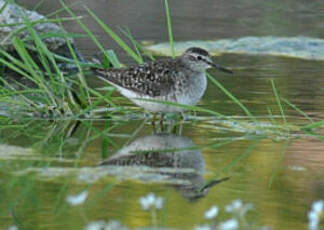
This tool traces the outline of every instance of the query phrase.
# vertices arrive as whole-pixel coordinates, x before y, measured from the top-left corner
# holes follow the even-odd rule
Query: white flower
[[[213,206],[207,211],[206,211],[204,215],[206,219],[211,219],[215,218],[218,214],[218,207],[214,205],[215,206]]]
[[[119,221],[114,220],[110,220],[108,223],[104,221],[95,221],[88,224],[86,226],[84,229],[85,230],[129,230],[129,229],[118,222]]]
[[[312,205],[312,210],[317,211],[315,212],[320,212],[324,210],[324,201],[322,200],[321,200],[314,202]]]
[[[318,200],[320,201],[315,201],[312,205],[311,211],[309,211],[308,216],[308,221],[309,219],[308,226],[309,230],[317,230],[321,219],[321,215],[323,214],[324,210],[324,201],[322,200]]]
[[[241,200],[234,200],[233,202],[225,207],[225,210],[228,212],[233,212],[237,211],[242,208],[243,204]]]
[[[208,225],[199,225],[201,226],[197,226],[193,229],[196,230],[212,230],[212,228]]]
[[[299,171],[306,171],[306,168],[302,166],[293,165],[289,167],[290,170]]]
[[[96,221],[92,222],[86,225],[87,226],[83,229],[86,230],[100,230],[105,229],[106,223],[105,221]]]
[[[163,198],[161,197],[156,197],[153,193],[149,193],[146,197],[141,197],[139,200],[139,201],[141,205],[143,210],[149,210],[150,208],[161,209],[162,209],[163,205]]]
[[[67,196],[66,201],[72,205],[74,206],[82,204],[86,199],[88,195],[88,192],[86,191],[84,191],[79,194],[75,195],[71,195]]]
[[[156,197],[154,204],[156,209],[162,209],[163,205],[163,198],[161,197]]]
[[[17,226],[13,225],[9,227],[8,230],[19,230]]]
[[[143,210],[147,210],[154,205],[155,195],[152,193],[149,194],[145,197],[141,197],[139,200],[139,201],[141,205]]]
[[[219,228],[221,230],[234,230],[238,229],[239,225],[239,224],[238,220],[234,219],[230,219],[228,220],[220,223]]]
[[[233,202],[225,207],[225,209],[227,212],[236,213],[242,216],[244,216],[246,212],[252,209],[253,207],[253,205],[251,203],[243,204],[244,203],[240,200],[234,200]]]

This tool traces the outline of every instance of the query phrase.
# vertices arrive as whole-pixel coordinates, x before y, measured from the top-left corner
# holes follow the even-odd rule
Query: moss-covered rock
[[[248,54],[253,55],[267,55],[282,56],[307,59],[312,60],[324,60],[324,40],[315,38],[305,37],[282,37],[266,36],[264,37],[245,37],[237,39],[224,39],[213,41],[204,41],[198,40],[194,41],[176,42],[175,47],[176,54],[179,55],[184,52],[187,48],[195,46],[203,48],[209,51],[213,55],[220,55],[223,53]],[[171,55],[171,51],[169,43],[162,43],[158,44],[145,46],[147,49],[157,55],[164,55],[169,56]]]

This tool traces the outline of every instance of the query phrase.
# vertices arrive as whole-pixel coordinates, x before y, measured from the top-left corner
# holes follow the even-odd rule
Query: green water
[[[233,117],[239,123],[232,123],[220,118],[211,118],[206,114],[191,115],[182,127],[177,127],[176,136],[167,131],[162,135],[154,133],[149,120],[122,118],[117,119],[72,121],[56,121],[37,120],[2,122],[0,133],[0,226],[5,229],[13,224],[22,229],[83,229],[90,221],[117,220],[130,228],[152,226],[150,214],[140,208],[139,198],[151,192],[163,197],[165,202],[157,217],[159,226],[186,229],[208,222],[203,213],[213,205],[220,207],[219,222],[230,217],[222,208],[237,198],[253,204],[255,208],[247,214],[247,220],[257,226],[269,226],[275,229],[307,229],[307,213],[315,200],[324,199],[324,143],[293,129],[289,135],[283,130],[275,133],[271,132],[273,124],[284,125],[273,91],[270,80],[274,80],[280,97],[287,99],[317,121],[324,118],[324,99],[323,62],[265,56],[225,55],[217,58],[217,62],[236,71],[233,76],[211,71],[213,75],[255,115],[259,124],[265,125],[272,123],[270,127],[259,130],[238,106],[210,82],[206,93],[198,106]],[[249,35],[282,35],[286,36],[305,35],[323,38],[323,32],[320,28],[322,4],[316,2],[288,1],[280,8],[280,0],[270,3],[254,1],[242,4],[231,1],[218,1],[221,6],[204,1],[203,8],[184,6],[179,2],[171,4],[176,39],[182,40],[201,39],[212,39],[216,37],[237,37]],[[97,9],[99,16],[114,15],[118,12],[131,12],[119,20],[112,16],[112,23],[119,25],[128,24],[130,28],[135,30],[136,39],[143,40],[151,39],[163,41],[168,40],[164,25],[163,10],[151,3],[147,5],[143,2],[133,5],[133,1],[103,3],[88,2],[91,8]],[[114,159],[121,156],[116,153],[125,147],[156,134],[168,151],[157,151],[147,157]],[[303,117],[284,103],[284,109],[289,125],[308,123]],[[80,205],[72,206],[66,200],[67,196],[78,194],[84,190],[88,191],[87,200]],[[82,51],[90,56],[95,53],[88,39],[78,41]],[[201,192],[201,187],[214,179],[230,178]],[[107,37],[101,37],[97,27],[92,27],[102,40],[107,40],[107,48],[116,48]],[[180,143],[181,157],[176,153],[170,155],[170,147]],[[108,158],[112,164],[101,168],[97,165]],[[155,143],[147,140],[138,146],[145,147]],[[49,5],[45,4],[40,10],[48,12]],[[140,8],[149,21],[137,13]],[[126,99],[120,105],[133,106]],[[291,27],[291,22],[300,21],[296,27]],[[123,61],[127,63],[128,58],[120,54]],[[79,29],[68,24],[72,31]],[[278,18],[289,18],[284,23]],[[191,31],[199,25],[200,31]],[[194,27],[188,25],[188,17]],[[130,23],[137,20],[143,24]],[[103,11],[104,5],[110,13]],[[183,163],[174,164],[176,159]],[[137,166],[129,167],[135,161]],[[270,109],[274,116],[269,116]],[[158,149],[163,150],[163,144]],[[206,13],[201,13],[204,8]]]
[[[248,220],[259,226],[267,225],[277,229],[305,229],[307,222],[306,214],[312,202],[323,198],[323,142],[302,135],[298,132],[290,134],[298,137],[288,138],[284,135],[277,141],[275,135],[264,136],[254,130],[253,126],[238,131],[239,125],[229,125],[222,119],[211,121],[207,117],[205,121],[185,121],[181,136],[190,142],[189,146],[176,139],[173,140],[183,148],[196,146],[194,163],[190,164],[192,156],[183,154],[181,160],[189,164],[182,167],[159,163],[163,154],[155,159],[147,158],[142,159],[140,166],[130,169],[126,166],[137,160],[125,160],[121,170],[111,167],[99,172],[91,170],[104,160],[114,158],[114,154],[126,145],[130,145],[140,138],[153,135],[153,128],[148,120],[144,125],[141,119],[131,120],[121,117],[119,121],[105,120],[82,120],[70,137],[75,122],[30,121],[26,127],[9,126],[26,123],[16,121],[1,131],[1,203],[1,211],[0,221],[4,227],[14,223],[24,229],[82,229],[89,221],[117,219],[129,227],[151,226],[150,214],[142,210],[138,201],[140,197],[152,192],[166,199],[165,207],[158,216],[163,226],[188,229],[205,222],[203,213],[215,204],[222,208],[236,198],[253,204],[255,209],[248,214]],[[268,124],[270,118],[266,108],[271,107],[277,124],[283,123],[274,97],[269,79],[274,78],[280,94],[312,116],[315,120],[321,118],[323,92],[318,73],[322,63],[277,58],[234,56],[224,56],[221,61],[235,66],[250,67],[239,71],[234,77],[212,72],[220,82],[242,101],[257,118],[260,123]],[[209,88],[200,105],[227,115],[234,115],[239,122],[249,122],[242,111],[215,86],[209,83]],[[72,206],[66,202],[66,196],[77,194],[86,189],[89,193],[84,205]],[[305,122],[294,110],[284,106],[289,124],[299,124]],[[227,177],[231,178],[202,192],[198,190],[209,181]],[[171,170],[166,178],[164,173],[160,171],[159,166]],[[227,219],[228,215],[222,210],[218,220]],[[186,169],[196,170],[197,176],[180,170]],[[151,142],[146,140],[140,146],[150,146]],[[154,168],[150,170],[143,169],[143,165]],[[172,161],[173,157],[169,156],[166,162]],[[87,166],[89,171],[80,173]],[[79,179],[79,173],[87,179]],[[43,169],[54,170],[47,173]]]

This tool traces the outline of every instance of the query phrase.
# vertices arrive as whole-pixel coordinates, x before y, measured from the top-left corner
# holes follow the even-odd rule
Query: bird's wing
[[[129,90],[145,95],[153,97],[162,96],[168,94],[172,88],[175,84],[174,71],[173,63],[167,62],[160,61],[145,63],[141,65],[130,67],[118,69],[111,69],[107,70],[101,69],[93,69],[95,74],[102,79]]]

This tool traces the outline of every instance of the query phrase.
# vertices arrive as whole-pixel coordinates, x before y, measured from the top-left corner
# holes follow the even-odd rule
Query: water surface
[[[0,190],[1,226],[17,225],[22,229],[81,229],[90,221],[115,219],[130,227],[151,226],[150,213],[141,210],[138,199],[151,191],[167,200],[163,210],[159,212],[158,219],[162,226],[189,229],[206,222],[203,215],[205,211],[215,204],[221,208],[237,198],[254,204],[254,209],[248,216],[248,220],[259,226],[267,225],[277,229],[307,229],[307,213],[312,202],[324,198],[324,155],[324,143],[314,138],[304,136],[299,132],[293,133],[297,138],[287,138],[287,135],[265,135],[252,127],[238,130],[235,125],[224,126],[224,120],[185,122],[182,132],[173,138],[164,134],[168,140],[164,142],[169,152],[165,155],[152,154],[138,159],[131,155],[119,162],[121,169],[112,165],[108,166],[106,175],[96,178],[103,171],[92,173],[101,161],[109,159],[116,164],[117,152],[138,140],[146,140],[142,146],[151,144],[146,138],[155,135],[148,120],[141,129],[143,120],[126,120],[121,121],[101,120],[95,121],[83,120],[71,137],[67,135],[74,122],[31,121],[24,127],[11,126],[22,122],[14,122],[1,130]],[[319,1],[246,1],[205,1],[177,1],[170,3],[176,40],[235,38],[252,35],[305,36],[324,38],[323,15],[324,4]],[[284,124],[269,80],[273,78],[281,98],[285,98],[316,120],[323,120],[324,98],[323,63],[290,58],[263,56],[235,55],[223,55],[216,60],[235,71],[235,75],[229,76],[220,72],[211,71],[212,75],[247,107],[260,123],[270,122],[269,109],[274,114],[276,124]],[[128,26],[137,40],[167,41],[168,37],[162,2],[146,1],[84,1],[84,3],[111,26]],[[241,122],[251,122],[243,111],[210,81],[208,89],[199,106],[231,116]],[[91,19],[84,20],[107,48],[114,49],[124,64],[133,63]],[[89,193],[86,203],[73,207],[66,202],[66,196],[80,193],[86,189]],[[77,46],[87,57],[97,53],[95,46],[88,38],[77,40]],[[288,105],[284,105],[284,111],[290,124],[301,124],[308,122]],[[184,149],[180,158],[178,152],[170,154],[171,139],[185,147],[197,147],[192,150]],[[59,2],[47,1],[38,11],[45,14],[59,8]],[[201,192],[198,188],[214,179],[230,178]],[[66,29],[72,32],[82,31],[74,22],[67,22]],[[86,166],[90,172],[85,171],[86,180],[80,180],[79,173]],[[79,5],[74,8],[77,14],[86,15],[85,10]],[[20,3],[30,8],[34,5],[34,1],[20,1]],[[226,220],[230,216],[221,210],[219,220]],[[141,166],[130,169],[126,167],[135,162]],[[63,175],[54,176],[47,168]],[[126,99],[120,104],[132,106]],[[176,164],[175,158],[184,164]],[[13,157],[11,152],[21,156]],[[207,114],[198,114],[201,118]],[[26,172],[27,168],[35,171]],[[66,173],[70,169],[76,171]]]

